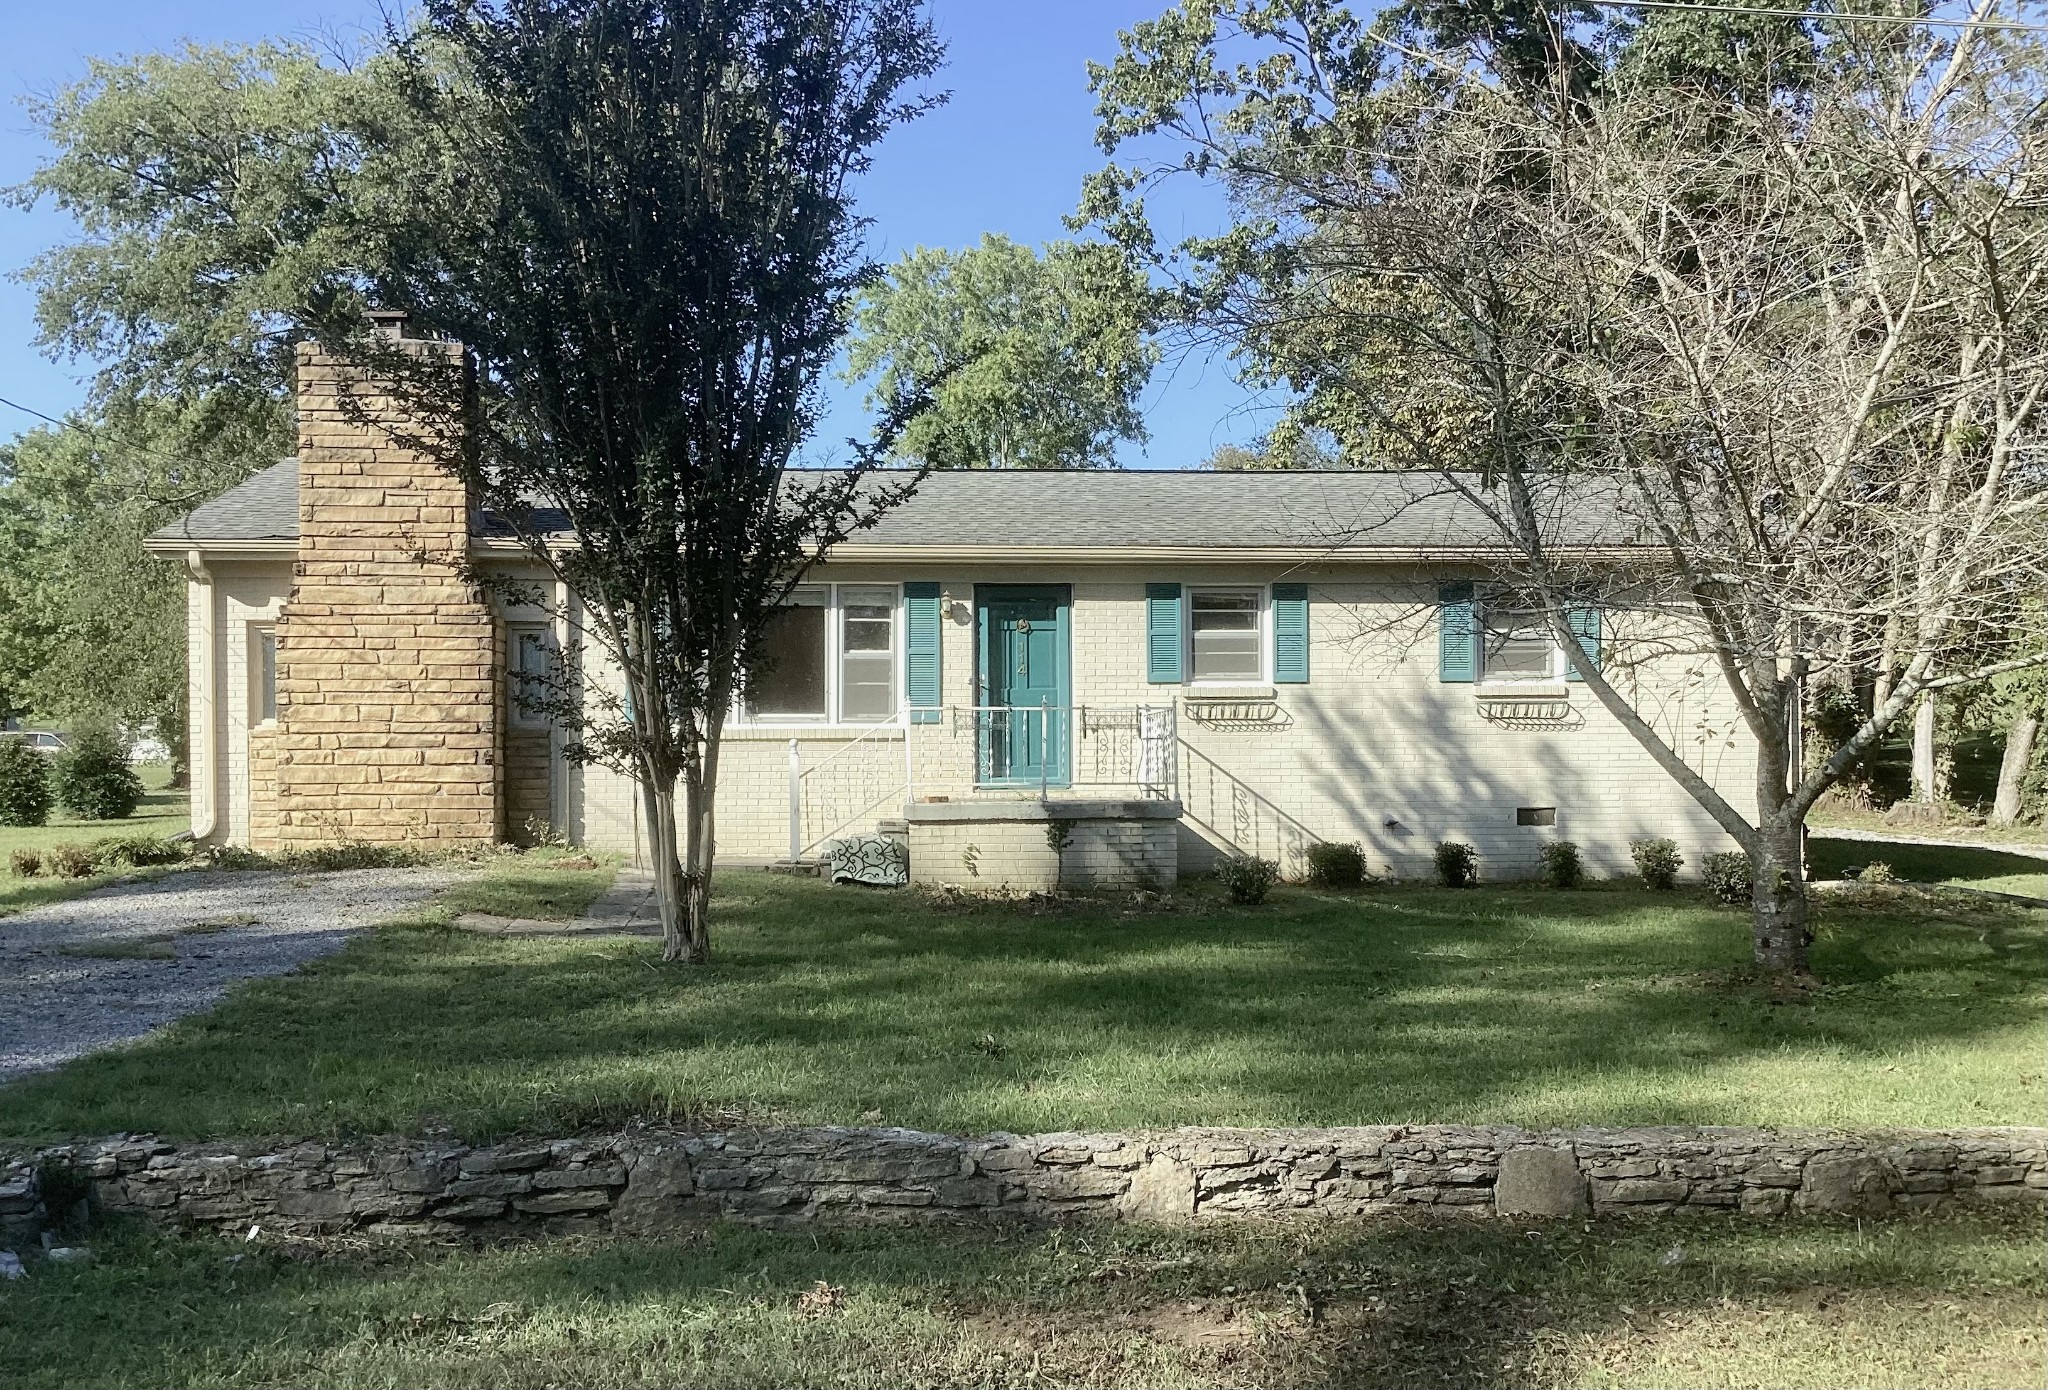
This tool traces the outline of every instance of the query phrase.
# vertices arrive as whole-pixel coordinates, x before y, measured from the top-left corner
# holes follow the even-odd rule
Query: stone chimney
[[[463,485],[402,439],[426,432],[384,382],[313,343],[299,345],[297,363],[299,540],[293,587],[277,621],[277,722],[275,731],[276,843],[285,848],[350,841],[442,848],[493,842],[500,836],[498,645],[493,612],[480,591],[462,577],[469,547],[469,500]],[[460,345],[408,338],[403,313],[372,315],[378,339],[459,362]]]

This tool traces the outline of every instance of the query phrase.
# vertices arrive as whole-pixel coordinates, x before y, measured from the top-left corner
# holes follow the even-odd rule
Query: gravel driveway
[[[183,872],[152,881],[112,886],[84,897],[0,918],[0,1083],[57,1066],[87,1052],[141,1036],[180,1017],[207,1010],[238,980],[287,973],[305,962],[338,950],[351,932],[390,919],[467,875],[456,869],[411,869],[302,874],[271,872]]]

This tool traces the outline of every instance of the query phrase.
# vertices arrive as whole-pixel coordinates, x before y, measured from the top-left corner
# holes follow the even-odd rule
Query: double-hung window
[[[1553,636],[1541,606],[1510,591],[1497,591],[1486,596],[1481,605],[1480,624],[1481,646],[1481,679],[1487,682],[1548,682],[1564,678],[1564,656]]]
[[[748,719],[764,722],[873,724],[898,718],[900,647],[898,638],[900,595],[895,585],[824,584],[799,587],[786,605],[770,617],[763,631],[758,664],[748,684],[745,708]]]
[[[1258,589],[1232,588],[1195,588],[1189,589],[1190,677],[1195,683],[1258,683],[1264,676],[1264,648],[1261,595]]]

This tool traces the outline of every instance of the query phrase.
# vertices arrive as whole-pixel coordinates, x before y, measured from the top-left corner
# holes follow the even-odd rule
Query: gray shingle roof
[[[297,459],[286,459],[260,472],[234,488],[155,532],[149,540],[160,543],[190,542],[194,543],[297,539],[298,532]]]
[[[1003,549],[1049,547],[1115,550],[1137,548],[1329,548],[1360,551],[1492,547],[1501,541],[1491,521],[1434,474],[1364,472],[966,471],[931,474],[911,498],[848,544]],[[157,533],[157,541],[202,543],[295,538],[297,533],[296,472],[286,460]],[[1580,483],[1551,491],[1542,507],[1553,541],[1575,545],[1624,545],[1639,539],[1612,489]]]

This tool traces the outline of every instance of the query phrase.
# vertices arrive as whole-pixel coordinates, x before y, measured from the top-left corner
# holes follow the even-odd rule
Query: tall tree
[[[1463,51],[1408,52],[1381,72],[1348,48],[1355,31],[1321,23],[1323,6],[1203,0],[1186,11],[1256,16],[1270,60],[1226,63],[1196,26],[1165,47],[1134,31],[1116,65],[1098,71],[1107,146],[1164,135],[1195,148],[1157,166],[1214,171],[1249,215],[1226,235],[1178,248],[1192,302],[1270,354],[1311,324],[1314,352],[1281,356],[1277,367],[1313,394],[1331,390],[1379,459],[1428,470],[1494,521],[1518,558],[1499,577],[1539,602],[1560,645],[1575,647],[1566,605],[1597,596],[1617,615],[1599,666],[1579,665],[1593,696],[1751,855],[1755,958],[1770,970],[1803,970],[1808,937],[1798,844],[1806,811],[1927,693],[1989,680],[2008,664],[1981,659],[1988,638],[2023,620],[2020,597],[2048,582],[2048,484],[2040,460],[2048,377],[2048,223],[2039,210],[2038,35],[1974,27],[1951,31],[1829,25],[1812,75],[1775,87],[1507,81]],[[1688,649],[1712,663],[1758,753],[1751,809],[1727,799],[1685,757],[1686,730],[1661,729],[1628,696],[1631,645],[1646,659]],[[1843,664],[1890,673],[1868,719],[1809,767],[1796,756],[1794,709],[1808,678]],[[1611,498],[1658,549],[1653,565],[1591,565],[1552,544],[1557,497]],[[1131,246],[1152,246],[1136,196],[1149,174],[1114,165],[1091,185],[1089,210]]]
[[[413,183],[383,227],[378,292],[468,347],[475,395],[463,401],[449,355],[354,334],[340,294],[323,336],[388,382],[423,423],[407,443],[432,452],[579,601],[581,648],[618,669],[622,686],[576,681],[575,652],[546,711],[576,733],[572,755],[624,769],[642,794],[669,960],[706,960],[721,732],[758,656],[763,627],[811,563],[905,493],[868,477],[865,460],[837,473],[795,477],[786,468],[819,414],[818,384],[837,347],[851,300],[871,275],[849,187],[886,133],[936,100],[914,94],[943,54],[917,0],[431,0],[404,47],[411,60],[409,99],[424,143],[398,155]]]
[[[177,566],[142,550],[141,539],[157,527],[245,476],[251,459],[276,460],[285,450],[260,420],[256,439],[223,432],[220,421],[154,404],[129,401],[99,419],[33,431],[0,448],[0,670],[11,672],[16,701],[50,718],[109,717],[154,728],[172,750],[174,771],[183,772],[186,735],[185,586]]]
[[[960,253],[919,247],[865,291],[855,315],[845,380],[872,379],[871,406],[929,391],[933,407],[906,427],[896,449],[900,456],[940,468],[1063,468],[1109,466],[1118,442],[1146,438],[1136,402],[1159,357],[1147,334],[1151,297],[1143,279],[1111,245],[1056,242],[1039,252],[993,233]]]
[[[60,430],[30,433],[6,451],[0,510],[0,663],[20,675],[18,698],[51,716],[110,715],[132,722],[153,721],[176,752],[184,740],[183,575],[139,544],[148,531],[291,452],[292,351],[305,302],[365,277],[374,243],[361,235],[354,215],[382,197],[364,183],[369,154],[402,143],[396,64],[375,56],[351,66],[298,46],[265,43],[91,62],[84,79],[29,104],[29,117],[55,154],[6,196],[18,206],[47,201],[71,215],[82,235],[39,256],[17,275],[35,291],[39,345],[51,355],[95,365],[90,402]]]

